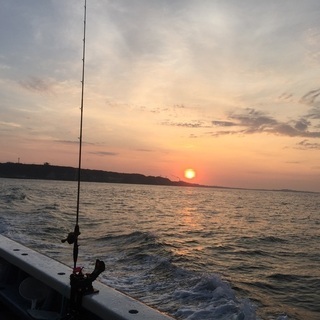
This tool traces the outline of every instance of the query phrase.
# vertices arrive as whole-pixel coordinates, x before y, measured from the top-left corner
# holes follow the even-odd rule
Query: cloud
[[[232,135],[242,133],[239,131],[234,131],[228,130],[230,131],[224,130],[220,130],[222,131],[215,131],[207,132],[207,134],[213,137],[218,137],[224,135]]]
[[[216,121],[212,121],[212,125],[214,126],[229,127],[233,126],[237,126],[238,125],[234,122],[228,121],[224,121],[214,120]]]
[[[55,140],[56,143],[67,144],[71,144],[71,145],[75,144],[79,144],[79,141],[65,140]]]
[[[0,126],[3,126],[16,128],[21,127],[21,125],[17,123],[12,122],[8,122],[0,121]]]
[[[270,116],[267,113],[250,108],[246,108],[243,113],[230,113],[227,120],[223,121],[212,121],[212,126],[239,127],[239,130],[229,131],[221,131],[213,133],[214,136],[226,134],[225,135],[238,133],[245,134],[265,133],[293,137],[303,137],[316,138],[320,137],[320,131],[309,131],[309,127],[311,127],[311,122],[306,117],[296,120],[292,120],[288,122],[281,122]]]
[[[286,102],[292,102],[293,100],[293,94],[289,93],[285,93],[287,92],[283,93],[279,96],[278,96],[277,100],[279,101]]]
[[[310,143],[308,139],[304,139],[306,140],[303,140],[298,143],[297,144],[298,147],[296,148],[305,150],[308,149],[314,149],[319,150],[320,148],[320,143]]]
[[[306,130],[298,130],[296,127],[296,125],[292,126],[291,124],[285,123],[279,123],[273,128],[266,132],[272,133],[278,135],[293,137],[320,137],[320,132],[310,132]]]
[[[118,153],[103,151],[97,151],[93,152],[89,152],[92,154],[103,156],[117,156],[118,154]]]
[[[51,81],[42,79],[37,77],[30,77],[29,79],[24,81],[20,81],[20,84],[26,89],[32,91],[41,92],[45,92],[45,93],[53,91],[52,90],[52,85]]]
[[[307,115],[308,118],[313,119],[320,119],[320,107],[313,107]]]
[[[309,105],[313,105],[315,102],[317,98],[320,94],[320,88],[318,89],[312,90],[305,94],[300,100],[300,102]]]
[[[57,143],[71,145],[79,145],[79,140],[56,140],[53,142]],[[84,141],[81,143],[84,145],[94,145],[94,146],[97,144],[93,143]]]
[[[266,112],[252,108],[247,108],[239,112],[229,112],[224,120],[213,120],[209,123],[203,120],[192,120],[183,122],[168,120],[163,121],[161,124],[167,126],[195,129],[204,128],[220,128],[220,130],[211,131],[206,133],[212,136],[231,135],[237,134],[246,135],[264,133],[280,136],[312,138],[320,138],[320,131],[315,130],[315,128],[320,128],[320,125],[317,126],[312,124],[311,120],[316,119],[320,119],[320,108],[313,107],[310,112],[300,118],[286,121],[280,121]],[[304,96],[313,101],[318,94],[315,90],[313,93],[309,93]]]
[[[299,131],[304,131],[308,129],[308,126],[312,125],[311,124],[311,122],[307,120],[302,118],[303,119],[301,119],[297,121],[296,121],[295,125],[295,129],[297,129]]]
[[[183,122],[174,122],[167,120],[165,121],[164,121],[160,124],[167,126],[181,127],[190,128],[206,128],[211,127],[206,125],[201,121]]]
[[[238,122],[237,125],[243,127],[244,127],[248,128],[243,131],[246,133],[253,133],[266,131],[271,129],[278,124],[276,120],[260,111],[251,108],[247,108],[243,114],[231,114],[230,117],[232,120],[236,120]]]

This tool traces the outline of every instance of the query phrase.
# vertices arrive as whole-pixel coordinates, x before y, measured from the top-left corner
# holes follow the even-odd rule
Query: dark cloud
[[[315,101],[320,94],[320,88],[318,89],[312,90],[305,94],[300,100],[300,102],[301,102],[308,105],[312,105],[316,102]]]
[[[232,114],[228,117],[230,118],[237,121],[237,126],[245,127],[247,128],[243,131],[246,133],[251,133],[262,132],[270,130],[275,126],[277,125],[277,121],[276,120],[260,111],[251,108],[247,108],[244,114]]]
[[[212,121],[212,125],[215,126],[228,127],[237,126],[237,124],[233,122],[229,121],[219,121],[215,120],[217,121]]]
[[[310,140],[306,139],[301,141],[297,144],[297,145],[299,149],[314,149],[319,150],[320,148],[320,143],[312,143],[308,141]]]
[[[304,131],[300,131],[298,130],[293,126],[289,124],[285,123],[279,123],[273,128],[268,131],[270,133],[274,133],[272,134],[279,135],[293,137],[299,137],[297,136],[303,137],[307,137],[311,136],[309,134],[311,133]],[[320,137],[320,132],[319,135]]]
[[[320,119],[320,107],[313,107],[309,112],[307,115],[308,118],[313,119]]]
[[[239,113],[233,112],[229,114],[225,120],[212,120],[210,126],[203,121],[197,120],[186,122],[175,122],[168,120],[162,122],[162,125],[189,128],[209,128],[218,127],[228,129],[225,130],[206,132],[212,136],[230,135],[239,134],[243,135],[248,134],[264,133],[282,136],[295,137],[316,138],[320,138],[320,131],[311,131],[317,126],[313,126],[309,119],[320,119],[320,109],[314,107],[309,114],[296,120],[291,120],[287,122],[279,121],[273,117],[262,111],[257,110],[253,108],[248,108]]]
[[[302,118],[301,120],[296,121],[295,125],[295,129],[297,129],[299,131],[304,131],[308,129],[308,128],[311,124],[311,122],[307,120]]]
[[[261,111],[256,110],[251,108],[246,108],[242,114],[231,113],[229,116],[227,121],[212,121],[212,125],[216,126],[235,127],[239,127],[239,130],[230,131],[220,131],[213,134],[214,136],[221,135],[226,135],[238,133],[239,134],[245,134],[266,133],[285,136],[296,137],[304,137],[315,138],[320,137],[320,131],[310,131],[311,123],[307,118],[308,117],[301,118],[298,120],[287,122],[281,122]]]

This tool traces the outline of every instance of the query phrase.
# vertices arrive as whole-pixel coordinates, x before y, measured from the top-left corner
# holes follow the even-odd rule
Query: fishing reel
[[[99,291],[95,289],[92,284],[96,279],[105,269],[105,264],[102,260],[97,259],[95,263],[95,267],[92,273],[88,274],[82,274],[83,267],[77,267],[73,269],[73,273],[70,276],[70,283],[71,287],[70,298],[70,314],[72,315],[72,319],[76,320],[81,319],[80,316],[82,304],[82,300],[83,296],[91,294],[98,293]]]
[[[70,276],[70,283],[71,287],[70,298],[70,310],[69,319],[79,319],[79,316],[82,304],[82,297],[89,294],[98,293],[98,290],[94,289],[92,284],[97,278],[105,269],[105,264],[102,260],[97,259],[95,263],[95,267],[92,273],[88,274],[83,274],[82,269],[84,268],[76,266],[78,255],[78,236],[81,234],[79,229],[79,225],[76,223],[74,231],[69,233],[66,239],[61,240],[61,242],[68,242],[69,244],[73,244],[73,255],[74,265],[72,274]]]
[[[92,273],[88,274],[83,274],[82,272],[83,268],[82,267],[78,267],[74,269],[72,274],[70,276],[70,280],[71,288],[75,288],[76,291],[81,294],[84,295],[97,292],[93,287],[92,284],[96,279],[105,269],[105,264],[102,260],[97,259],[95,263],[95,267]]]

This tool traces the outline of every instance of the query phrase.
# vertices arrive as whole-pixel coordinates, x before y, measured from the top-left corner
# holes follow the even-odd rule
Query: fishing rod
[[[77,184],[77,197],[76,218],[74,231],[69,233],[66,239],[60,240],[63,242],[68,242],[69,244],[73,244],[73,271],[70,277],[70,283],[71,287],[70,296],[70,311],[66,319],[70,319],[76,320],[80,319],[80,314],[83,296],[88,294],[97,293],[98,291],[93,288],[92,283],[99,275],[99,274],[105,270],[105,266],[104,262],[98,259],[96,261],[94,271],[90,274],[82,274],[82,268],[77,266],[78,255],[79,251],[78,238],[80,234],[79,220],[80,204],[81,174],[82,151],[83,137],[83,120],[84,100],[85,78],[86,36],[87,4],[86,6],[87,0],[84,0],[83,36],[82,55],[82,66],[81,89],[80,118],[79,150]]]

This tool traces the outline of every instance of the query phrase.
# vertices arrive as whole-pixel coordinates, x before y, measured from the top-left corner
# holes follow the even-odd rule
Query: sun
[[[184,173],[185,178],[190,179],[191,179],[195,178],[196,174],[197,173],[193,170],[195,169],[188,168],[190,169],[186,169]]]

